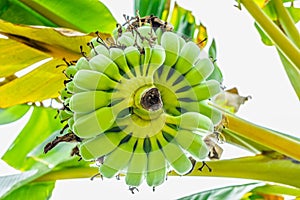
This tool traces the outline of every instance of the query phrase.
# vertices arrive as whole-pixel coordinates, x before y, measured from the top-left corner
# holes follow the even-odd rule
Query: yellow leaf
[[[23,103],[40,101],[58,96],[60,91],[63,87],[63,81],[65,77],[62,72],[63,66],[57,69],[56,65],[63,63],[62,59],[64,58],[68,61],[74,61],[81,57],[81,53],[80,46],[83,46],[82,51],[88,53],[90,49],[87,44],[92,38],[96,37],[96,33],[86,34],[69,29],[61,28],[54,28],[39,26],[35,26],[17,25],[0,19],[0,33],[8,38],[7,39],[1,38],[0,41],[1,48],[0,49],[0,78],[6,78],[0,84],[0,107],[3,108]],[[16,78],[15,73],[28,67],[46,58],[54,58],[50,61],[22,77]],[[98,33],[103,40],[110,38],[109,34]]]
[[[25,75],[19,78],[15,79],[8,83],[0,87],[0,108],[4,108],[23,103],[41,101],[50,98],[54,98],[59,96],[59,91],[64,87],[63,82],[65,75],[61,72],[65,69],[63,66],[58,68],[55,67],[63,62],[57,59],[53,59]]]
[[[0,57],[0,77],[6,77],[12,75],[18,71],[23,69],[41,60],[45,59],[49,57],[48,55],[36,50],[16,41],[7,39],[0,39],[1,52]]]
[[[208,36],[206,28],[203,24],[201,24],[197,26],[196,29],[197,30],[198,30],[197,36],[196,38],[196,42],[198,46],[202,49],[206,46],[208,38]]]
[[[8,37],[8,38],[24,44],[47,54],[52,57],[61,59],[65,57],[70,60],[77,60],[80,56],[80,47],[82,44],[84,52],[90,50],[86,45],[96,34],[84,34],[70,29],[58,28],[54,28],[39,26],[35,26],[17,25],[0,19],[0,33]]]

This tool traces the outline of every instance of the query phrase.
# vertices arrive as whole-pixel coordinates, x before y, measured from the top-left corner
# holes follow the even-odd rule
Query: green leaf
[[[175,2],[175,5],[173,9],[171,18],[170,23],[174,26],[174,30],[178,33],[181,34],[186,37],[190,38],[194,38],[194,34],[197,24],[196,26],[195,18],[192,14],[192,12],[181,7]]]
[[[140,17],[143,17],[151,15],[158,16],[156,17],[162,18],[164,10],[166,13],[165,9],[170,2],[167,0],[135,0],[134,2],[134,6],[135,10],[138,10],[139,12]]]
[[[51,134],[57,130],[61,129],[62,125],[60,123],[58,119],[54,119],[54,117],[57,113],[54,109],[39,107],[34,107],[32,114],[28,122],[21,132],[9,148],[2,158],[5,161],[14,168],[24,170],[26,167],[27,169],[31,166],[28,166],[28,154],[35,148],[47,139]]]
[[[32,179],[33,181],[33,177],[37,175],[38,171],[37,169],[33,169],[33,170],[28,171],[18,174],[11,175],[5,176],[0,177],[0,198],[5,196],[11,191],[17,188],[22,187],[20,186],[30,182]]]
[[[216,43],[214,39],[213,39],[208,51],[209,56],[211,59],[214,65],[214,69],[212,73],[207,79],[208,80],[212,80],[210,79],[216,80],[221,83],[223,82],[223,76],[221,71],[217,64],[217,58],[216,60],[217,54]]]
[[[257,23],[254,24],[254,25],[260,35],[262,41],[265,45],[269,46],[273,46],[274,44],[264,31],[261,29]]]
[[[300,70],[293,64],[277,49],[279,55],[282,63],[290,81],[299,99],[300,99]]]
[[[0,93],[2,94],[2,98],[0,100],[0,107],[9,107],[17,104],[21,104],[25,103],[30,102],[42,101],[49,98],[54,98],[60,95],[58,94],[64,86],[63,83],[65,76],[62,72],[63,68],[56,68],[57,65],[61,64],[61,61],[55,60],[51,60],[22,77],[15,79],[4,85],[0,87]]]
[[[217,58],[216,42],[215,39],[213,39],[208,51],[210,59],[211,57],[213,61],[214,60]]]
[[[10,107],[6,109],[0,109],[0,124],[7,124],[15,121],[21,118],[26,113],[27,113],[30,108],[30,106],[26,105],[18,105],[16,106]]]
[[[81,44],[84,47],[83,51],[88,51],[89,49],[86,44],[88,42],[97,35],[93,34],[86,34],[72,30],[63,28],[53,28],[41,26],[30,26],[14,24],[0,19],[0,33],[6,36],[10,39],[20,43],[27,46],[31,48],[32,53],[37,54],[41,54],[47,57],[45,58],[52,57],[61,59],[65,58],[69,60],[73,59],[77,59],[81,57],[80,48]],[[10,58],[11,54],[16,52],[8,52],[6,55],[6,59]],[[18,50],[17,48],[25,48],[19,45],[14,49],[9,50]],[[21,50],[17,51],[18,54],[24,53],[26,49],[22,52]],[[10,44],[5,40],[4,43],[8,43],[6,46]],[[8,51],[6,50],[1,48],[1,51]],[[105,37],[109,37],[108,33]]]
[[[78,162],[78,157],[71,157],[71,153],[76,144],[74,143],[60,143],[53,149],[46,154],[44,154],[43,150],[46,144],[51,141],[60,134],[59,131],[55,131],[45,140],[41,141],[38,139],[40,142],[37,146],[31,143],[24,149],[28,152],[25,156],[27,157],[18,160],[18,163],[14,162],[14,166],[23,161],[20,165],[22,170],[27,170],[24,172],[16,175],[12,175],[0,177],[0,199],[14,191],[16,191],[20,188],[29,184],[44,175],[44,176],[53,171],[65,169],[76,168],[79,166],[86,166],[90,163],[82,161]],[[22,155],[22,148],[18,146],[18,148],[13,147],[16,154],[18,153]],[[40,192],[42,193],[47,191],[51,192],[48,187],[43,187]],[[9,160],[11,164],[12,163],[11,159],[17,155],[8,154],[4,155],[7,157],[11,155]],[[29,153],[27,149],[31,149]],[[45,123],[44,126],[48,126]]]
[[[295,24],[299,22],[300,20],[300,8],[291,7],[287,7],[287,9],[295,23]]]
[[[39,183],[32,183],[25,185],[20,188],[16,190],[15,190],[3,199],[4,200],[8,200],[25,199],[38,200],[49,199],[55,186],[55,182],[43,182]]]
[[[251,184],[247,184],[241,185],[231,186],[209,190],[201,192],[188,196],[178,199],[180,200],[184,200],[195,199],[199,200],[216,199],[224,199],[222,200],[231,199],[240,199],[247,193],[256,187],[264,185],[263,183],[249,183]]]
[[[110,12],[103,3],[97,0],[88,0],[84,1],[80,0],[53,0],[49,1],[43,0],[38,0],[34,1],[28,0],[13,1],[9,0],[5,0],[0,2],[0,18],[19,24],[42,25],[56,27],[64,27],[73,29],[88,33],[89,32],[99,31],[101,32],[110,33],[115,27],[116,21]]]
[[[71,30],[45,27],[37,27],[21,25],[17,25],[1,20],[0,21],[0,33],[5,35],[10,39],[0,39],[0,43],[4,44],[6,48],[1,48],[0,53],[0,63],[1,67],[0,72],[0,77],[13,76],[4,83],[0,84],[0,93],[3,94],[0,100],[0,108],[4,108],[23,103],[41,101],[46,99],[58,97],[60,90],[64,87],[63,82],[65,78],[63,71],[66,67],[66,65],[56,68],[57,65],[65,64],[62,59],[64,58],[70,61],[76,60],[82,56],[80,52],[80,46],[83,46],[83,52],[89,52],[90,48],[85,44],[95,37],[95,34],[90,34],[88,35]],[[46,58],[50,59],[52,57],[54,58],[34,70],[19,78],[13,75],[20,70],[27,68],[30,65],[43,60]],[[100,37],[104,39],[111,36],[108,34],[104,34],[100,33]],[[12,60],[12,57],[17,58]]]
[[[17,72],[39,61],[40,61],[50,57],[46,54],[33,49],[33,48],[26,46],[26,45],[13,40],[4,39],[0,39],[1,52],[0,57],[0,62],[1,66],[0,71],[0,77],[6,77],[12,75]],[[13,60],[11,56],[13,52],[15,58]]]
[[[289,187],[281,185],[273,185],[268,184],[254,188],[251,192],[254,193],[266,194],[273,195],[286,195],[299,197],[300,195],[300,189],[298,188]]]

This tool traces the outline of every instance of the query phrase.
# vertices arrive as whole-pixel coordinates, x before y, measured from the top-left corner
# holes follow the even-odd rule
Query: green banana
[[[141,76],[141,71],[140,67],[142,66],[140,62],[140,52],[136,47],[130,46],[124,50],[124,51],[126,58],[127,62],[130,66],[131,69],[135,76]]]
[[[110,153],[104,158],[104,162],[103,163],[99,168],[100,173],[106,178],[110,178],[116,175],[121,170],[125,168],[128,164],[133,154],[135,144],[138,140],[135,138],[129,136],[131,135],[126,135],[129,139],[123,143],[120,144],[114,151]]]
[[[122,134],[124,133],[109,131],[108,129],[108,132],[103,133],[82,143],[79,148],[80,148],[81,155],[84,160],[89,161],[93,160],[97,158],[102,157],[108,154],[114,150],[119,144],[121,139],[122,140],[125,136],[126,138],[126,134]]]
[[[165,136],[163,136],[164,133],[162,132],[158,134],[156,134],[156,137],[162,147],[161,148],[166,159],[170,165],[178,174],[183,175],[190,171],[192,168],[192,164],[190,160],[188,159],[186,155],[178,145],[175,141],[167,141]]]
[[[109,58],[110,56],[109,50],[103,45],[99,45],[91,49],[90,54],[91,57],[95,57],[96,55],[101,54]]]
[[[127,185],[134,186],[139,186],[142,182],[144,180],[146,169],[147,171],[147,155],[143,148],[144,146],[144,139],[138,139],[137,142],[136,147],[134,151],[131,159],[128,165],[128,166],[125,179]]]
[[[103,73],[105,74],[112,79],[113,79],[116,81],[120,81],[122,77],[121,76],[119,72],[118,66],[109,58],[102,54],[101,54],[94,56],[89,62],[92,69]]]
[[[81,57],[76,63],[76,65],[75,65],[78,71],[79,70],[85,69],[89,70],[91,69],[88,61],[87,58],[83,57]]]
[[[86,90],[79,88],[75,85],[74,81],[67,83],[66,86],[67,91],[72,94],[78,93],[86,91]]]
[[[145,66],[144,70],[144,74],[147,76],[153,76],[154,72],[164,63],[166,56],[165,50],[159,45],[154,45],[152,49],[151,47],[151,58],[150,56],[149,64],[147,64],[147,69]]]
[[[133,45],[134,44],[134,40],[133,38],[123,34],[122,36],[117,39],[117,43],[121,45],[122,46],[128,47]]]
[[[102,91],[87,91],[85,92],[77,93],[75,94],[70,98],[69,107],[73,112],[84,113],[88,113],[98,109],[99,108],[106,106],[110,104],[112,100],[111,97],[112,96],[111,93]]]
[[[212,121],[207,117],[199,113],[195,112],[187,112],[185,113],[184,113],[179,116],[173,116],[166,114],[166,123],[169,124],[173,124],[177,126],[182,129],[191,130],[196,130],[200,129],[204,130],[213,131],[213,126],[214,128]]]
[[[201,83],[203,81],[213,72],[214,68],[213,63],[208,58],[204,58],[197,61],[197,62],[194,66],[190,71],[186,73],[184,77],[186,81],[191,85],[189,86],[194,86]]]
[[[97,71],[87,70],[79,70],[76,74],[73,80],[75,86],[83,90],[111,90],[115,88],[117,84],[118,83],[113,80],[112,80],[107,76],[103,73]],[[88,81],[91,80],[93,81]]]
[[[120,68],[129,78],[133,78],[134,77],[127,63],[127,61],[123,50],[118,48],[111,48],[110,51],[110,56],[111,58]]]
[[[124,101],[110,107],[102,107],[95,111],[80,117],[77,120],[76,118],[73,127],[75,133],[78,137],[82,138],[86,138],[93,137],[107,130],[113,125],[118,114],[123,110],[127,108],[127,106]]]
[[[190,70],[199,58],[200,50],[200,48],[193,42],[189,42],[185,43],[180,52],[180,54],[177,61],[175,65],[175,69],[182,74],[184,74]]]
[[[76,67],[72,65],[73,66],[68,66],[65,71],[66,76],[70,79],[72,79],[75,75],[77,72],[77,68]]]
[[[181,49],[180,48],[180,42],[177,35],[175,33],[171,32],[164,32],[161,37],[161,45],[165,50],[166,56],[164,64],[166,66],[172,67],[177,61]]]
[[[176,95],[177,95],[178,99],[189,98],[193,101],[199,101],[207,99],[212,97],[217,94],[221,91],[219,82],[215,80],[209,80],[193,87],[187,86],[186,86],[175,91]]]
[[[198,160],[204,159],[208,154],[208,149],[203,140],[204,134],[201,135],[199,131],[186,130],[184,129],[176,130],[166,125],[165,127],[164,125],[163,131],[164,131],[173,137],[173,138],[181,147],[183,149],[189,152],[192,157]]]
[[[212,120],[213,124],[217,125],[221,120],[222,118],[222,113],[216,109],[211,106],[209,106],[207,102],[203,100],[204,101],[179,101],[180,105],[180,109],[181,107],[184,111],[185,112],[198,112],[206,116]]]
[[[208,104],[208,100],[220,91],[220,83],[214,80],[206,80],[215,68],[209,58],[200,58],[201,51],[197,45],[191,41],[187,42],[182,37],[166,28],[166,24],[156,25],[152,28],[150,22],[160,23],[154,16],[126,22],[126,26],[118,26],[110,43],[101,43],[94,39],[88,44],[91,49],[89,56],[82,52],[83,57],[78,60],[75,66],[69,66],[64,72],[67,78],[60,97],[64,105],[58,116],[65,125],[62,134],[73,133],[80,138],[79,152],[82,158],[87,161],[97,161],[101,158],[99,165],[99,172],[105,177],[110,178],[124,172],[126,184],[130,186],[140,186],[145,179],[149,186],[157,186],[163,183],[169,170],[173,170],[182,175],[188,173],[193,167],[188,156],[200,161],[208,155],[208,148],[203,140],[207,133],[211,133],[214,129],[214,125],[219,124],[222,118],[222,113]],[[140,20],[146,20],[142,24]]]
[[[151,149],[148,155],[147,170],[146,181],[149,186],[157,186],[162,184],[166,178],[167,167],[167,163],[166,161],[163,153],[158,145],[157,140],[155,136],[148,138],[150,140],[148,145],[151,147],[147,147]]]

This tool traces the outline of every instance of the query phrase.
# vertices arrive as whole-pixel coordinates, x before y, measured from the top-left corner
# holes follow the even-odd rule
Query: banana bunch
[[[190,156],[198,161],[204,159],[208,154],[208,149],[203,140],[207,133],[213,132],[214,126],[221,121],[221,113],[208,105],[208,100],[220,92],[220,83],[214,80],[206,80],[215,68],[208,58],[200,58],[200,49],[196,44],[190,41],[186,41],[175,33],[162,27],[153,28],[150,24],[136,27],[127,22],[127,27],[118,28],[114,33],[114,42],[109,44],[99,38],[91,41],[91,51],[88,56],[80,58],[75,64],[68,67],[64,73],[69,79],[66,83],[66,87],[61,93],[61,98],[64,102],[64,109],[60,113],[61,122],[67,122],[64,133],[72,132],[81,139],[79,146],[79,153],[83,159],[89,161],[102,160],[98,170],[102,176],[109,178],[116,176],[120,173],[125,174],[125,181],[130,186],[139,186],[145,179],[149,186],[158,186],[164,182],[168,171],[174,170],[181,175],[189,173],[193,166],[189,158]]]

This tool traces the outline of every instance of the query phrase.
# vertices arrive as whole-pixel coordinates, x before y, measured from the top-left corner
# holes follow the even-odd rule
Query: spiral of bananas
[[[59,113],[61,120],[69,122],[67,132],[71,131],[83,141],[79,145],[79,152],[83,159],[89,161],[101,160],[99,171],[103,177],[111,178],[121,173],[125,175],[126,184],[130,186],[139,186],[145,179],[149,186],[157,186],[163,183],[169,170],[174,170],[181,175],[188,173],[193,167],[189,157],[198,160],[202,160],[208,155],[208,150],[202,139],[208,132],[212,132],[214,127],[221,119],[221,113],[208,105],[207,100],[220,92],[220,83],[214,80],[206,80],[215,68],[209,58],[200,58],[200,49],[194,42],[186,41],[175,33],[161,28],[154,29],[150,26],[145,25],[140,27],[115,31],[114,43],[109,45],[103,42],[92,41],[93,46],[89,57],[81,57],[76,64],[67,68],[65,73],[70,79],[61,95],[67,108]]]

